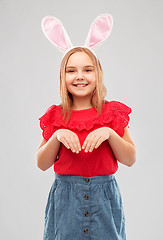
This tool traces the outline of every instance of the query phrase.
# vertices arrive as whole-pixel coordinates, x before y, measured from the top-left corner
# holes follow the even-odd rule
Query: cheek
[[[67,75],[65,80],[66,82],[66,84],[71,84],[72,80],[73,80],[73,76],[71,75]]]
[[[92,74],[88,75],[87,79],[90,80],[90,81],[93,85],[93,82],[95,85],[96,81],[95,74]]]

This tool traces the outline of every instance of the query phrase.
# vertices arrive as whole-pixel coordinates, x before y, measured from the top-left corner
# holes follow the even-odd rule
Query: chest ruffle
[[[98,116],[93,116],[86,120],[82,119],[71,119],[67,125],[62,119],[61,114],[61,113],[57,106],[53,105],[47,110],[43,116],[39,118],[40,122],[40,126],[43,131],[43,136],[47,141],[51,136],[55,130],[62,128],[64,128],[72,130],[76,130],[80,131],[85,130],[89,132],[92,129],[97,125],[101,127],[104,126],[108,125],[121,136],[123,136],[124,132],[124,128],[128,125],[129,119],[130,119],[128,115],[133,110],[126,105],[122,103],[115,101],[111,101],[102,113]]]

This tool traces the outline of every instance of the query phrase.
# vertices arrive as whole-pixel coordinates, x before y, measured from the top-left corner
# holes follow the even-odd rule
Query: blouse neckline
[[[95,109],[96,108],[92,107],[87,109],[73,110],[71,109],[72,112],[79,112],[92,111],[92,110],[95,111]],[[107,102],[108,103],[107,101],[105,104],[105,106]]]
[[[72,112],[78,112],[87,111],[95,108],[93,107],[86,109],[73,110],[71,109]]]

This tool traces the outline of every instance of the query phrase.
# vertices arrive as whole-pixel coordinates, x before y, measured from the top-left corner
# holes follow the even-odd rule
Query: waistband
[[[108,175],[97,176],[91,177],[85,177],[73,175],[64,175],[56,174],[55,172],[55,179],[57,179],[63,181],[77,183],[83,183],[87,184],[94,183],[102,183],[110,181],[114,179],[115,179],[115,178],[114,174]]]

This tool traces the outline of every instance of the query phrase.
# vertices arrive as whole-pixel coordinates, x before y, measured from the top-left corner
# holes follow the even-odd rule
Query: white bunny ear
[[[84,45],[85,46],[93,50],[95,50],[107,39],[111,32],[113,24],[113,19],[111,15],[107,14],[101,14],[95,19],[91,26]]]
[[[64,53],[69,49],[73,47],[73,46],[69,37],[61,21],[58,19],[52,16],[45,16],[42,20],[41,24],[42,28],[43,31],[48,40],[59,50],[63,53]]]

